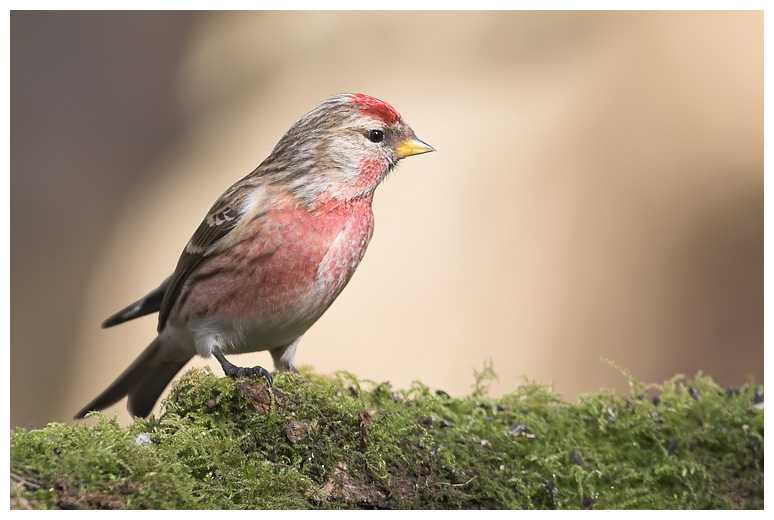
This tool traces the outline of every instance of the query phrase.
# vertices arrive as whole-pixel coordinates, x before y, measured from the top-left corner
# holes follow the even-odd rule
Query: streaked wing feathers
[[[217,243],[236,227],[241,220],[244,203],[245,199],[256,189],[256,185],[249,181],[249,177],[231,187],[212,207],[189,241],[180,257],[168,289],[161,304],[159,314],[158,331],[162,330],[187,278],[206,256],[210,254]]]

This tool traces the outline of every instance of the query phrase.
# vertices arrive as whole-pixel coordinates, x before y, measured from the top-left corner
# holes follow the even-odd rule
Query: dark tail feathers
[[[166,279],[155,289],[139,300],[129,305],[112,315],[102,322],[101,327],[108,328],[145,315],[155,313],[160,310],[163,298],[170,284],[171,276]]]
[[[117,402],[128,395],[128,410],[134,417],[145,417],[150,413],[164,389],[172,379],[193,356],[180,360],[160,360],[160,342],[158,336],[123,373],[105,390],[75,415],[74,419],[83,418],[88,412],[101,410]]]

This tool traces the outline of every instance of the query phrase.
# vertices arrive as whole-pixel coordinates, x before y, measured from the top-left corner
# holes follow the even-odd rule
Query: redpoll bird
[[[128,395],[128,409],[134,416],[147,417],[168,383],[195,354],[206,358],[213,354],[229,377],[263,376],[271,383],[272,377],[263,367],[241,368],[230,363],[223,354],[269,350],[278,371],[296,371],[293,358],[302,335],[327,309],[349,281],[364,254],[373,230],[372,200],[375,189],[400,159],[435,150],[419,139],[391,105],[363,94],[342,94],[331,97],[296,122],[278,143],[269,156],[251,173],[231,187],[216,201],[185,247],[173,274],[147,295],[108,318],[102,325],[104,329],[158,311],[158,336],[109,387],[74,416],[82,419],[89,411],[104,409]]]

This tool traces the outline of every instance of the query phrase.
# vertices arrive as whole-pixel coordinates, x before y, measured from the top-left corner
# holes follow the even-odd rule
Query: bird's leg
[[[265,369],[263,367],[257,366],[246,368],[236,366],[227,360],[219,347],[214,347],[212,353],[220,364],[225,375],[232,378],[237,378],[241,379],[245,376],[265,377],[271,386],[273,383],[273,376]]]
[[[294,363],[294,359],[296,348],[301,339],[301,335],[292,342],[292,343],[271,349],[270,352],[275,364],[275,368],[279,371],[289,371],[296,374],[300,374]]]

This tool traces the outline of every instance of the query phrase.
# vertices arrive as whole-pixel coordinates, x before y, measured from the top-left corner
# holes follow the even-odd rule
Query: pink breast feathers
[[[255,219],[247,233],[252,236],[231,250],[206,261],[191,278],[197,278],[185,303],[187,318],[197,321],[214,319],[271,323],[315,319],[322,314],[346,285],[363,256],[371,235],[373,221],[369,200],[360,200],[313,210],[317,213],[312,219],[305,209],[288,209],[275,212],[271,219]]]

